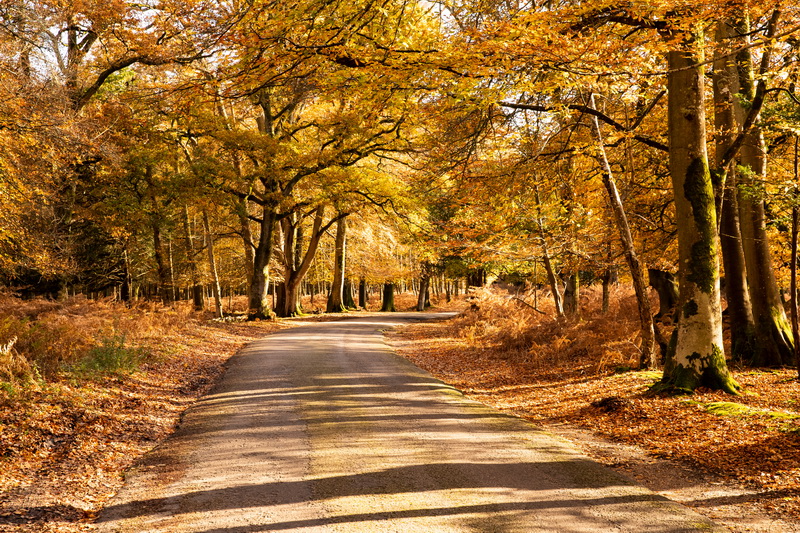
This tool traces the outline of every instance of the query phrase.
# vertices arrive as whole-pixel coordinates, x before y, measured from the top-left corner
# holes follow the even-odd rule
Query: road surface
[[[710,521],[643,488],[581,455],[568,443],[520,420],[475,403],[393,353],[383,340],[381,331],[399,323],[419,318],[419,314],[377,314],[339,321],[308,324],[276,334],[252,344],[231,360],[221,385],[187,412],[178,431],[127,474],[124,488],[101,514],[97,527],[101,532],[244,533],[267,531],[316,532],[637,532],[719,531]]]

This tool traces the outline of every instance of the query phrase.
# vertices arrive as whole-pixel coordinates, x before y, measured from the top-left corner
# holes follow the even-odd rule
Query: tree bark
[[[130,262],[127,247],[127,245],[123,251],[123,265],[124,271],[122,284],[120,288],[120,299],[127,304],[130,304],[133,299],[133,284],[130,266]]]
[[[738,197],[743,247],[752,309],[755,325],[756,350],[751,363],[755,366],[778,366],[792,364],[794,359],[794,346],[791,328],[786,316],[782,298],[775,279],[766,222],[763,185],[767,179],[766,148],[760,123],[758,119],[747,133],[739,155],[739,166],[745,170],[738,174],[739,190]],[[749,103],[755,98],[755,80],[752,61],[751,48],[739,52],[737,57],[742,95]],[[734,101],[739,109],[737,117],[744,117],[746,113],[739,98]],[[749,31],[749,23],[743,22],[737,31],[746,36]]]
[[[543,244],[542,249],[543,256],[542,257],[548,281],[554,301],[556,313],[558,317],[564,317],[564,306],[557,277],[553,268],[552,263],[547,247]]]
[[[343,304],[346,309],[351,310],[356,310],[357,306],[353,297],[353,284],[349,278],[345,277],[343,288]]]
[[[545,230],[541,207],[541,200],[538,185],[534,184],[534,191],[537,213],[536,222],[541,240],[542,257],[548,281],[553,296],[556,313],[559,318],[564,316],[564,308],[557,278],[552,263],[547,244],[547,238]]]
[[[243,252],[246,279],[248,286],[253,283],[255,259],[254,256],[254,243],[247,210],[247,201],[243,199],[237,203],[236,212],[239,220],[240,232],[243,244]]]
[[[276,307],[278,315],[282,317],[295,316],[301,312],[299,304],[299,290],[316,254],[321,237],[333,222],[323,225],[325,208],[321,206],[314,211],[314,220],[310,237],[304,251],[303,243],[303,232],[298,229],[299,222],[289,218],[284,219],[284,239],[282,259],[284,270],[284,280],[279,289],[279,299]]]
[[[640,348],[640,368],[651,368],[656,366],[658,362],[655,347],[655,335],[650,308],[650,303],[640,261],[635,250],[635,246],[626,213],[614,179],[612,169],[607,157],[601,129],[597,117],[593,116],[592,120],[598,141],[598,150],[603,168],[603,182],[608,194],[630,271],[637,301],[637,306],[640,322],[640,330],[642,338]],[[591,108],[595,109],[594,95],[590,93],[589,104]]]
[[[171,295],[171,289],[169,281],[169,276],[168,267],[165,260],[162,239],[162,231],[159,221],[154,218],[151,223],[152,235],[153,235],[154,255],[157,270],[158,280],[158,286],[161,299],[164,304],[168,304],[172,302]]]
[[[736,393],[739,387],[728,371],[723,350],[718,258],[718,241],[714,195],[709,169],[706,144],[704,92],[704,75],[702,65],[702,35],[684,35],[680,49],[668,52],[668,110],[669,166],[675,202],[679,253],[679,320],[676,330],[675,351],[668,353],[662,383],[668,388],[691,391],[701,386]]]
[[[579,303],[580,297],[580,284],[579,273],[575,272],[571,272],[566,277],[565,289],[563,296],[564,306],[564,311],[566,315],[575,318],[580,318],[580,307]]]
[[[196,254],[193,237],[191,232],[188,206],[184,204],[184,217],[183,221],[185,236],[185,243],[186,247],[192,286],[191,290],[193,301],[193,307],[195,311],[200,311],[204,310],[204,300],[202,287],[200,283],[196,260]]]
[[[796,203],[798,200],[797,188],[800,177],[800,165],[798,159],[798,137],[795,135],[794,150],[794,175],[795,191],[794,200],[795,204],[792,209],[792,229],[791,252],[791,313],[793,337],[796,341],[794,346],[795,350],[794,357],[795,366],[798,372],[798,377],[800,380],[800,346],[797,342],[800,337],[800,329],[798,314],[797,264],[798,260],[798,227],[800,216],[800,212]]]
[[[346,217],[340,217],[337,223],[337,229],[335,239],[334,264],[333,280],[326,308],[326,312],[330,313],[337,312],[346,312],[347,310],[344,304],[344,289],[345,273],[346,251]]]
[[[223,318],[222,297],[218,274],[217,270],[213,236],[211,232],[209,217],[206,209],[203,209],[202,215],[203,217],[203,225],[206,235],[208,260],[212,279],[212,291],[215,303],[215,315],[220,318]]]
[[[482,268],[478,268],[470,271],[467,276],[467,283],[468,287],[484,287],[486,283],[486,271]]]
[[[656,269],[648,269],[649,286],[654,288],[659,298],[659,310],[655,317],[657,319],[664,319],[664,317],[673,317],[679,297],[678,286],[673,275],[668,272]]]
[[[723,168],[725,155],[739,131],[735,111],[737,95],[740,89],[739,78],[734,57],[730,53],[732,47],[731,40],[737,35],[734,29],[728,22],[720,22],[717,26],[715,41],[718,48],[714,63],[713,82],[714,89],[716,168],[713,174],[719,209],[720,242],[725,280],[727,311],[732,343],[732,359],[746,362],[753,358],[755,346],[755,327],[747,281],[745,259],[741,236],[736,189],[736,173],[727,168]]]
[[[387,282],[383,284],[382,299],[382,303],[381,312],[395,312],[396,310],[394,302],[394,296],[395,286],[394,282]]]
[[[791,304],[791,318],[793,335],[796,340],[800,335],[800,329],[798,325],[798,309],[797,286],[797,271],[798,249],[798,218],[800,218],[797,205],[792,207],[792,222],[790,278]],[[795,344],[794,364],[798,371],[800,377],[800,353],[798,353],[798,346]]]
[[[253,254],[253,277],[249,287],[248,295],[249,299],[249,308],[248,315],[249,319],[273,319],[274,315],[271,309],[268,298],[269,278],[269,266],[273,252],[272,243],[276,219],[276,212],[270,205],[264,205],[262,211],[259,239]]]
[[[430,272],[431,268],[429,263],[427,261],[422,263],[421,268],[421,275],[419,281],[420,286],[417,301],[416,310],[421,312],[430,306],[430,300],[429,291],[431,274]]]
[[[602,314],[607,314],[610,308],[610,294],[611,276],[611,272],[610,268],[606,268],[601,276],[602,290],[601,310]]]
[[[367,287],[366,278],[362,275],[359,280],[358,299],[359,297],[359,307],[366,310],[367,302]]]

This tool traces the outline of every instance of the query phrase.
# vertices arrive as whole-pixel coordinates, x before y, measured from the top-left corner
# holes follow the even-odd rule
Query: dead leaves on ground
[[[122,483],[121,473],[135,460],[172,432],[182,412],[219,378],[225,361],[245,344],[287,324],[266,322],[247,324],[237,323],[223,324],[198,320],[191,320],[158,339],[152,347],[156,355],[137,372],[126,375],[109,374],[78,382],[68,378],[45,384],[18,397],[0,401],[0,531],[59,532],[85,531],[97,513]]]
[[[495,330],[503,328],[502,320],[515,320],[508,329],[519,332],[521,322],[535,331],[537,315],[513,318],[502,299],[486,298],[480,305],[482,317],[469,310],[452,322],[411,325],[393,336],[392,342],[403,356],[473,398],[535,422],[566,423],[587,428],[613,440],[639,445],[655,456],[679,460],[721,475],[732,482],[759,489],[758,502],[766,509],[794,519],[800,518],[800,387],[795,370],[736,370],[736,378],[746,391],[740,398],[702,389],[690,397],[653,396],[646,393],[661,373],[625,371],[625,364],[637,356],[633,342],[626,350],[620,348],[635,335],[636,324],[611,315],[594,321],[588,313],[583,320],[560,324],[546,318],[538,331],[529,332],[529,342],[537,346],[547,345],[547,334],[554,340],[547,348],[547,354],[561,344],[561,354],[544,361],[540,354],[530,354],[517,337],[509,350]],[[715,414],[707,407],[714,402],[733,402],[746,406],[746,412]],[[602,331],[618,358],[609,355],[609,347],[595,340]],[[493,327],[475,325],[481,321],[494,321]],[[568,336],[573,349],[565,348],[564,337]],[[490,332],[476,339],[476,330]]]

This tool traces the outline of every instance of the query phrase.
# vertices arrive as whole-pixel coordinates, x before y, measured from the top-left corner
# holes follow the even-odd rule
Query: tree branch
[[[595,117],[619,131],[629,133],[634,128],[627,128],[607,115],[599,111],[582,104],[569,104],[562,106],[548,106],[527,104],[508,102],[499,102],[500,106],[514,109],[544,112],[554,112],[562,108],[578,111]],[[637,134],[633,136],[634,139],[646,145],[664,152],[669,152],[668,146],[651,138]],[[656,104],[654,102],[649,108],[647,112]],[[642,120],[637,120],[636,125],[638,125]]]

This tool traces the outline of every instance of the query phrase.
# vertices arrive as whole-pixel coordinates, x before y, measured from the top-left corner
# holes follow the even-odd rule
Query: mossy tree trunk
[[[728,315],[732,342],[731,355],[734,360],[748,361],[753,358],[755,346],[755,327],[747,281],[745,259],[741,236],[736,189],[736,172],[730,172],[730,165],[724,158],[739,132],[739,122],[735,114],[737,94],[740,88],[735,56],[730,54],[736,32],[731,24],[724,21],[717,24],[715,39],[718,49],[714,62],[713,82],[714,92],[716,168],[714,174],[717,205],[721,205],[718,214],[720,218],[720,243],[722,254]]]
[[[669,164],[675,202],[679,253],[679,320],[676,330],[675,351],[669,354],[664,369],[663,384],[674,389],[691,391],[701,386],[736,393],[739,387],[728,371],[723,350],[718,261],[718,240],[714,196],[709,169],[706,147],[703,58],[701,45],[703,36],[685,34],[679,49],[668,52],[668,131],[670,151]]]
[[[756,350],[752,360],[753,366],[777,366],[793,364],[794,346],[790,323],[787,319],[781,295],[776,282],[766,225],[766,220],[763,185],[767,177],[766,159],[767,153],[760,122],[757,120],[746,134],[739,157],[739,165],[742,170],[738,175],[739,189],[738,201],[744,254],[753,315],[755,323]],[[734,100],[736,106],[741,108],[736,114],[742,121],[747,109],[754,105],[756,91],[751,48],[746,48],[737,55],[741,97]],[[737,29],[740,35],[748,35],[750,27],[745,19]]]

